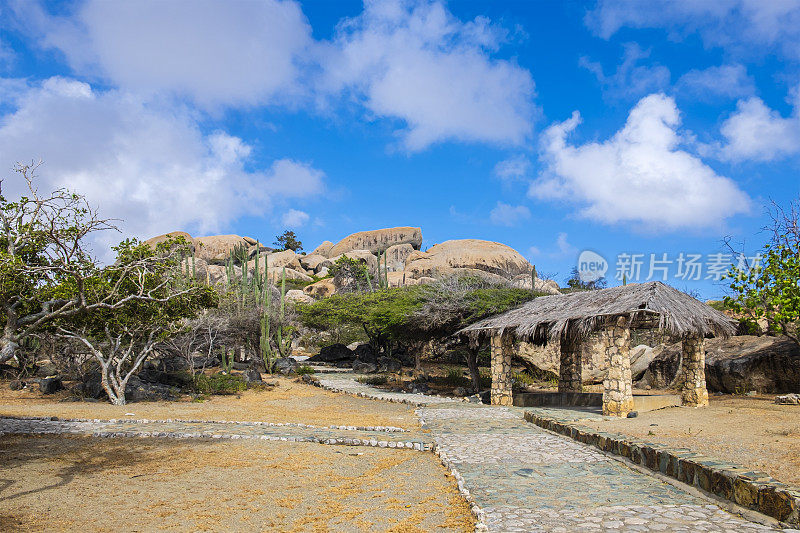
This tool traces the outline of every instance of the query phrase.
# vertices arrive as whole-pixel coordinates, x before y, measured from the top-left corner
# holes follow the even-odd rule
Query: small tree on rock
[[[291,250],[296,252],[303,251],[302,243],[297,237],[293,231],[287,230],[282,235],[276,236],[276,240],[273,244],[280,250]]]

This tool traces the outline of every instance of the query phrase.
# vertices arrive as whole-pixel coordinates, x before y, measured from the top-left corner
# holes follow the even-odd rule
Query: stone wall
[[[498,405],[509,406],[513,405],[512,382],[512,368],[511,368],[513,348],[513,339],[509,334],[502,335],[493,335],[491,339],[491,405]]]
[[[604,387],[603,400],[603,414],[611,416],[625,416],[634,409],[632,390],[632,382],[630,364],[630,332],[625,317],[620,317],[612,324],[607,325],[600,329],[600,336],[608,364],[608,374],[603,383]]]

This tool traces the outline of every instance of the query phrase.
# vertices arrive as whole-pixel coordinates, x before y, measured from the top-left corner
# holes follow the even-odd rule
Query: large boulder
[[[286,291],[285,298],[287,301],[291,301],[297,303],[309,304],[315,302],[314,298],[307,294],[301,290],[297,289]]]
[[[531,290],[532,288],[537,291],[552,295],[560,294],[559,286],[558,283],[553,280],[545,280],[537,277],[534,284],[530,273],[527,273],[516,276],[513,280],[511,284],[512,287]]]
[[[705,340],[706,362],[705,368],[707,388],[712,392],[735,393],[754,390],[764,393],[800,392],[800,348],[796,343],[785,337],[755,336],[736,336],[726,339],[714,338]],[[681,342],[665,346],[662,351],[654,357],[643,377],[644,383],[656,388],[664,388],[673,381],[680,365]]]
[[[363,262],[366,266],[370,275],[374,280],[377,276],[378,270],[378,258],[368,250],[362,249],[364,250],[352,250],[337,256],[332,257],[330,260],[332,264],[342,257],[346,257]]]
[[[195,238],[195,252],[198,257],[212,264],[223,264],[228,258],[230,253],[236,246],[243,245],[249,248],[250,246],[248,239],[237,235],[218,235]]]
[[[309,271],[316,271],[324,265],[322,264],[328,264],[328,258],[319,254],[312,254],[310,255],[302,256],[298,259],[303,268]]]
[[[279,270],[284,267],[296,270],[301,270],[302,266],[298,255],[292,250],[285,250],[271,253],[267,256],[267,260],[270,270]],[[263,271],[263,258],[262,260],[262,264],[258,267]]]
[[[415,252],[409,255],[404,270],[415,278],[428,277],[440,277],[460,272],[458,269],[468,269],[496,275],[508,280],[523,274],[529,274],[533,267],[523,256],[513,249],[505,245],[495,242],[472,239],[446,241],[434,246],[425,252]]]
[[[400,244],[410,244],[415,249],[420,249],[422,242],[422,237],[421,228],[415,227],[396,227],[355,233],[346,237],[333,246],[328,253],[328,257],[334,257],[353,250],[367,250],[372,253],[376,254],[384,251],[392,246]]]
[[[178,395],[179,391],[175,388],[163,384],[146,382],[141,380],[136,376],[132,376],[127,383],[125,390],[126,400],[129,402],[174,400]]]
[[[311,284],[303,288],[303,292],[314,299],[321,299],[333,295],[337,290],[332,278],[327,278]]]
[[[274,366],[275,371],[282,375],[289,375],[295,373],[297,369],[300,365],[296,360],[290,357],[283,358],[279,358],[275,361]]]
[[[46,394],[52,394],[63,389],[64,389],[63,383],[59,377],[48,377],[39,380],[39,386],[41,393]]]
[[[285,280],[299,280],[305,282],[312,282],[313,278],[300,271],[289,268],[282,269],[270,269],[268,277],[272,282],[277,284],[281,282],[285,271]]]
[[[317,355],[311,357],[306,361],[313,362],[321,362],[330,363],[346,361],[352,361],[355,357],[354,352],[345,345],[341,344],[334,344],[323,347]]]
[[[411,244],[404,243],[389,247],[385,252],[385,259],[382,257],[381,266],[382,268],[385,260],[389,272],[400,272],[404,270],[407,258],[415,251]]]
[[[324,257],[330,257],[330,252],[331,248],[335,245],[329,241],[325,241],[307,255],[320,255]]]
[[[190,234],[186,232],[182,231],[174,231],[145,240],[144,243],[148,245],[153,249],[155,249],[157,245],[171,238],[183,237],[190,245],[194,246],[194,241]]]

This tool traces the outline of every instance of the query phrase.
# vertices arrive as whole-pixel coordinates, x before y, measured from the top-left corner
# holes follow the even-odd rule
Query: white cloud
[[[529,176],[531,169],[531,162],[525,154],[519,154],[501,161],[496,164],[493,170],[493,175],[504,181],[509,181],[523,179]]]
[[[738,102],[736,111],[724,121],[720,129],[725,142],[719,150],[719,154],[722,159],[737,161],[746,160],[770,161],[800,153],[800,86],[794,92],[795,101],[792,115],[784,119],[778,112],[769,108],[761,99],[754,97]]]
[[[534,83],[529,72],[509,60],[493,59],[491,55],[501,43],[505,33],[481,16],[467,23],[456,19],[441,3],[386,1],[366,1],[364,12],[357,17],[341,22],[323,60],[324,69],[323,82],[325,89],[335,94],[343,91],[365,106],[373,116],[401,120],[406,126],[400,133],[405,148],[411,151],[421,150],[435,143],[449,140],[506,144],[520,144],[528,138],[532,130]]]
[[[497,204],[490,213],[490,220],[493,224],[512,227],[531,217],[531,214],[528,208],[522,205],[516,206],[509,205],[498,201]]]
[[[800,37],[800,3],[790,0],[720,0],[708,1],[686,0],[651,0],[647,2],[636,0],[600,0],[596,9],[588,12],[585,18],[586,24],[600,36],[607,39],[624,27],[643,28],[667,28],[670,32],[670,37],[677,40],[687,33],[699,32],[707,46],[720,46],[743,55],[762,54],[766,51],[774,49],[793,59],[800,59],[800,48],[796,45]]]
[[[286,93],[298,91],[299,62],[311,44],[311,29],[299,5],[292,0],[262,0],[258,2],[222,2],[213,0],[112,2],[89,0],[80,5],[71,17],[54,17],[29,2],[16,4],[17,17],[26,19],[29,28],[38,32],[41,46],[56,48],[64,53],[71,67],[78,73],[94,73],[127,90],[148,93],[165,91],[190,98],[204,106],[263,104],[285,99]]]
[[[305,225],[309,221],[309,217],[308,213],[295,209],[291,209],[282,215],[281,221],[284,226],[290,228],[299,228]]]
[[[548,168],[530,187],[529,194],[534,198],[568,200],[581,205],[580,216],[610,224],[628,222],[641,224],[648,229],[668,229],[721,226],[726,218],[749,210],[749,198],[732,180],[718,175],[697,157],[679,148],[680,140],[677,130],[680,124],[679,112],[673,99],[662,94],[653,94],[642,99],[631,111],[625,126],[608,140],[577,145],[567,144],[567,137],[581,122],[577,110],[569,120],[552,125],[542,136],[542,160]]]
[[[577,248],[568,242],[568,234],[564,232],[560,232],[557,237],[556,242],[556,246],[560,255],[564,256],[573,254],[577,252]]]
[[[613,74],[606,75],[600,63],[590,61],[586,56],[579,58],[579,65],[585,68],[594,74],[603,88],[605,93],[613,97],[634,96],[638,97],[652,92],[661,90],[668,86],[670,81],[670,70],[665,66],[656,64],[651,66],[637,65],[640,60],[648,58],[650,54],[650,50],[642,50],[637,43],[626,43],[624,47],[623,60]]]
[[[693,96],[708,100],[713,100],[720,96],[730,98],[737,98],[750,95],[755,92],[755,85],[753,79],[748,75],[744,66],[739,64],[710,67],[702,70],[694,69],[689,71],[678,80],[676,87],[679,91],[687,92]]]
[[[311,196],[323,191],[323,174],[304,163],[285,159],[275,161],[268,170],[246,170],[251,148],[240,139],[223,132],[204,135],[190,112],[174,105],[163,106],[120,91],[95,91],[87,83],[61,78],[49,78],[39,87],[30,88],[18,96],[16,110],[0,118],[0,164],[5,189],[12,193],[19,192],[20,185],[9,171],[16,161],[42,157],[46,163],[40,168],[41,188],[66,187],[86,195],[91,203],[100,208],[102,216],[122,219],[121,227],[125,234],[144,238],[169,231],[184,229],[194,234],[218,231],[242,215],[264,215],[285,198]],[[104,244],[120,239],[120,235],[107,235]]]

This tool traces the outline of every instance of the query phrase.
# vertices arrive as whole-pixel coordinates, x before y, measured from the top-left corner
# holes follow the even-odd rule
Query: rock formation
[[[353,250],[367,250],[373,254],[377,254],[384,251],[392,246],[400,244],[410,244],[413,248],[418,250],[421,246],[422,242],[422,237],[421,228],[409,227],[396,227],[355,233],[346,237],[333,246],[329,251],[327,257],[334,257]]]

